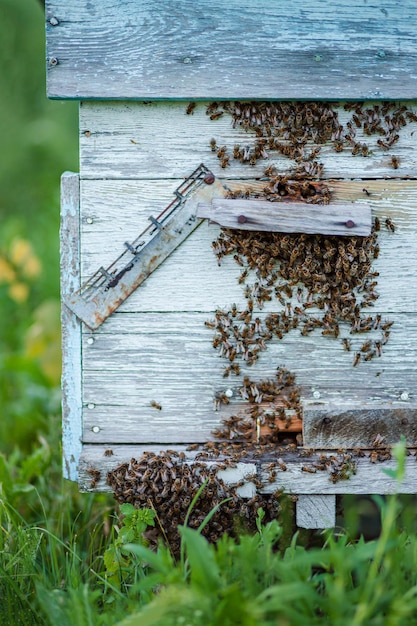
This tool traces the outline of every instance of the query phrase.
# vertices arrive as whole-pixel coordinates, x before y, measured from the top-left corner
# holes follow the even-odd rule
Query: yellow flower
[[[0,257],[0,283],[4,282],[9,283],[13,282],[16,277],[15,272],[9,263],[4,257]]]
[[[25,283],[15,282],[11,284],[8,290],[9,295],[14,301],[18,303],[22,303],[26,301],[28,297],[29,291],[28,287]]]
[[[17,266],[21,266],[30,256],[33,256],[33,251],[31,245],[27,240],[21,238],[17,238],[13,240],[10,249],[10,259],[13,264]]]
[[[34,255],[30,255],[25,261],[22,266],[22,272],[25,277],[30,279],[35,278],[41,273],[41,263],[39,259]]]

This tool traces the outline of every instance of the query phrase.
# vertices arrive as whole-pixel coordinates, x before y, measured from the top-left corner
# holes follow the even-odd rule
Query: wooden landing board
[[[82,102],[80,110],[80,157],[81,179],[137,179],[152,180],[181,179],[195,168],[196,163],[203,162],[218,177],[230,180],[254,179],[264,177],[264,169],[273,163],[281,174],[295,167],[297,163],[273,151],[268,159],[259,159],[253,167],[230,157],[229,167],[222,169],[220,160],[210,147],[210,139],[215,138],[218,146],[226,145],[231,155],[235,144],[243,146],[254,145],[255,133],[246,132],[241,126],[232,127],[232,116],[226,114],[213,122],[206,113],[208,101],[198,103],[192,115],[186,115],[187,102],[147,102]],[[367,136],[361,128],[356,130],[356,141],[369,145],[369,155],[365,157],[358,155],[353,157],[350,149],[345,146],[342,152],[335,152],[332,142],[322,146],[318,158],[324,166],[321,178],[327,179],[398,178],[415,178],[417,167],[417,123],[408,123],[400,132],[398,142],[388,151],[377,144],[378,136]],[[344,127],[352,117],[352,112],[345,111],[342,103],[337,107],[338,119]],[[399,169],[392,169],[391,155],[399,156]],[[410,110],[416,112],[416,102],[406,103]],[[364,107],[373,106],[372,102],[364,102]]]
[[[274,460],[273,456],[265,460],[265,463],[256,463],[257,471],[264,484],[261,493],[274,493],[281,488],[290,494],[302,495],[367,494],[414,493],[417,477],[417,465],[415,451],[406,459],[406,470],[404,480],[399,486],[395,480],[386,475],[384,469],[395,469],[396,461],[371,462],[368,451],[363,458],[356,459],[356,473],[352,473],[349,479],[333,482],[327,471],[305,472],[303,468],[312,467],[319,461],[322,452],[318,450],[309,457],[300,457],[295,454],[279,454],[286,467],[285,471],[277,469],[275,480],[269,483],[268,464]],[[106,482],[107,472],[132,458],[139,459],[145,450],[157,452],[165,449],[161,445],[140,446],[130,445],[92,445],[84,444],[79,466],[81,491],[91,491],[91,477],[87,469],[97,469],[101,474],[94,491],[106,492],[111,491]],[[244,468],[245,463],[241,462],[239,466],[240,477],[253,473],[253,462],[247,461],[249,467],[247,472]],[[185,447],[171,444],[170,449],[181,451]],[[232,473],[231,482],[236,482],[236,475]],[[193,459],[193,453],[187,452],[188,458]],[[106,450],[112,452],[111,456],[104,455]]]
[[[228,228],[251,231],[281,232],[346,236],[369,236],[371,232],[372,218],[369,204],[362,204],[314,205],[298,202],[273,202],[257,200],[229,199],[215,198],[210,203],[198,202],[196,214],[197,218],[204,218],[223,227]]]
[[[417,60],[414,43],[417,26],[414,0],[381,0],[377,3],[368,3],[364,0],[346,0],[328,3],[312,0],[306,4],[303,0],[292,0],[291,5],[267,0],[214,0],[208,4],[189,0],[173,2],[169,0],[133,2],[103,0],[96,6],[87,0],[48,0],[46,4],[48,79],[48,95],[53,98],[146,99],[213,98],[312,99],[417,98],[415,68]]]

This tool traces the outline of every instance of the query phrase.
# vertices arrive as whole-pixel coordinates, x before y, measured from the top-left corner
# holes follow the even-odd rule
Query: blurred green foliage
[[[0,135],[1,139],[0,162],[0,307],[1,314],[0,335],[0,451],[10,453],[17,445],[28,452],[36,445],[38,434],[50,432],[51,416],[59,414],[59,396],[57,390],[60,374],[59,285],[59,182],[61,173],[66,170],[78,171],[77,126],[77,103],[49,101],[46,97],[45,60],[45,24],[43,6],[36,0],[0,0]],[[58,420],[54,419],[55,437],[59,436]]]

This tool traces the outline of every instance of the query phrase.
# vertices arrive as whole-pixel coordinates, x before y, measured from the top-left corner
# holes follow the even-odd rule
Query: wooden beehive
[[[100,472],[93,489],[106,490],[106,472],[146,450],[183,449],[189,444],[213,440],[213,431],[246,400],[238,393],[245,373],[253,380],[270,379],[280,365],[295,373],[303,408],[303,436],[298,449],[285,455],[286,471],[277,471],[275,479],[264,483],[264,493],[282,488],[298,496],[297,511],[299,526],[322,527],[334,524],[336,493],[391,493],[397,485],[381,471],[393,461],[370,462],[389,455],[380,451],[405,436],[411,452],[417,444],[415,389],[416,372],[416,266],[417,198],[416,169],[417,121],[414,35],[417,22],[412,1],[383,0],[373,7],[363,0],[338,3],[333,12],[326,1],[274,3],[265,0],[205,3],[179,2],[106,2],[95,8],[85,0],[67,0],[64,7],[53,1],[47,2],[48,96],[80,99],[80,174],[64,173],[62,181],[63,412],[65,477],[78,481],[82,490],[91,489],[91,470]],[[380,219],[379,254],[373,264],[379,298],[369,303],[374,343],[382,325],[389,325],[389,341],[368,360],[362,335],[342,329],[352,351],[345,350],[340,337],[323,335],[322,329],[302,335],[299,328],[271,341],[252,366],[241,360],[241,377],[223,378],[226,363],[212,346],[213,330],[205,324],[219,309],[244,311],[247,303],[233,255],[223,257],[220,266],[212,247],[220,226],[195,221],[189,235],[137,281],[138,287],[126,298],[113,297],[112,280],[123,286],[122,265],[111,265],[149,226],[173,200],[173,194],[203,162],[199,177],[203,218],[229,191],[259,195],[268,182],[265,169],[272,164],[284,176],[298,164],[273,147],[256,160],[233,158],[233,146],[239,145],[251,155],[258,136],[233,118],[223,103],[246,102],[281,102],[330,101],[344,132],[320,143],[319,167],[306,172],[309,182],[331,189],[330,205],[320,205],[320,216],[326,215],[326,208],[341,207],[342,224],[349,223],[349,209]],[[319,455],[359,449],[368,451],[354,461],[348,480],[330,480],[328,471],[315,471]],[[102,303],[84,318],[78,290],[103,267]],[[415,493],[416,462],[410,453],[402,492]],[[284,308],[275,298],[255,313],[261,319]],[[227,146],[230,159],[226,166],[209,144],[214,137],[218,147]],[[233,215],[239,217],[248,207],[240,202]],[[208,171],[214,173],[215,183],[203,182]],[[380,117],[382,133],[370,128]],[[256,466],[261,477],[266,471],[260,460]],[[309,137],[308,151],[317,147]]]

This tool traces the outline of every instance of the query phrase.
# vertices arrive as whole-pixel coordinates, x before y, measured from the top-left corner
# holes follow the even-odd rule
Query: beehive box
[[[234,414],[254,422],[248,449],[266,441],[265,456],[243,457],[235,474],[259,474],[259,490],[271,494],[281,488],[298,496],[298,524],[307,528],[333,525],[336,493],[391,493],[397,486],[381,469],[393,466],[388,449],[403,434],[411,451],[401,492],[415,493],[416,407],[415,403],[416,353],[416,160],[417,122],[413,2],[383,1],[372,7],[365,1],[339,3],[333,13],[324,2],[294,3],[284,9],[269,2],[193,3],[100,3],[99,9],[84,1],[68,0],[64,5],[47,2],[48,96],[80,99],[80,174],[64,173],[62,180],[63,416],[65,477],[78,481],[81,489],[107,490],[106,473],[148,450],[186,450],[187,446],[215,440],[215,434]],[[177,208],[178,199],[189,214],[157,250],[157,263],[148,245],[155,234],[163,239],[165,207]],[[275,380],[287,370],[296,376],[287,393],[268,393],[265,381]],[[297,216],[294,235],[279,234],[285,214]],[[351,239],[361,222],[372,224],[373,235]],[[86,293],[94,276],[101,290],[92,305]],[[183,203],[175,191],[185,189],[194,175],[193,192]],[[321,221],[334,234],[306,235]],[[231,213],[234,227],[218,240],[227,213]],[[276,248],[263,249],[266,235],[257,234],[260,222]],[[133,265],[142,269],[127,289]],[[183,240],[179,233],[187,223],[191,233]],[[222,198],[235,202],[226,211]],[[313,260],[328,253],[317,267]],[[146,247],[145,260],[136,261]]]

